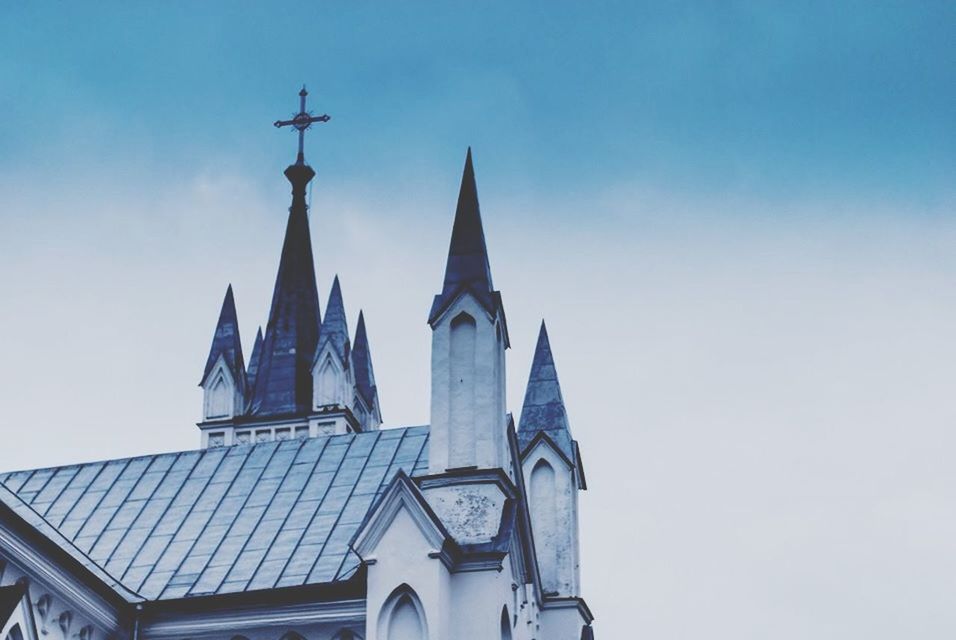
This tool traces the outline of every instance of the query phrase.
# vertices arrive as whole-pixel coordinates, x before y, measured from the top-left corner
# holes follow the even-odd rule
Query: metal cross
[[[294,116],[289,120],[277,120],[273,125],[278,128],[289,126],[293,126],[298,132],[298,147],[297,164],[304,164],[304,134],[306,130],[310,128],[312,123],[317,122],[326,122],[330,120],[330,116],[325,114],[318,116],[314,116],[306,110],[306,97],[308,93],[304,85],[302,89],[299,93],[300,99],[300,112]]]

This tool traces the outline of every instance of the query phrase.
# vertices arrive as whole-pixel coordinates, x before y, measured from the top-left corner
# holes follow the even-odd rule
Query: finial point
[[[300,97],[304,97],[308,95],[305,84],[303,84],[302,88],[299,93]]]

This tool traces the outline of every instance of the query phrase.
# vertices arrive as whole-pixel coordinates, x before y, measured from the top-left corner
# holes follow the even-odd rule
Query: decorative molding
[[[167,619],[146,620],[141,629],[141,636],[148,638],[192,638],[212,635],[223,636],[227,634],[231,637],[243,631],[258,628],[299,628],[316,623],[364,623],[366,612],[366,603],[363,598],[343,601],[310,603],[281,606],[269,603],[259,607],[176,615]]]

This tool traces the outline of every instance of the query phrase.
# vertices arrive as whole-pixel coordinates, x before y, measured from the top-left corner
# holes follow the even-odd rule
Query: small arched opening
[[[379,617],[378,630],[379,640],[424,640],[428,638],[426,617],[421,603],[416,593],[407,585],[402,585],[393,591],[382,608]]]
[[[505,605],[502,610],[500,624],[500,636],[501,640],[512,640],[511,622],[507,607]]]

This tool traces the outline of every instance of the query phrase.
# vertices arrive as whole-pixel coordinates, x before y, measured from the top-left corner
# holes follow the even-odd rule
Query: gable
[[[395,537],[395,532],[400,531],[399,539],[405,547],[413,538],[410,532],[417,532],[416,538],[420,539],[433,551],[445,550],[453,544],[448,532],[436,516],[418,488],[411,481],[405,473],[398,472],[361,527],[358,531],[351,546],[363,559],[367,559],[374,554],[384,539]]]

